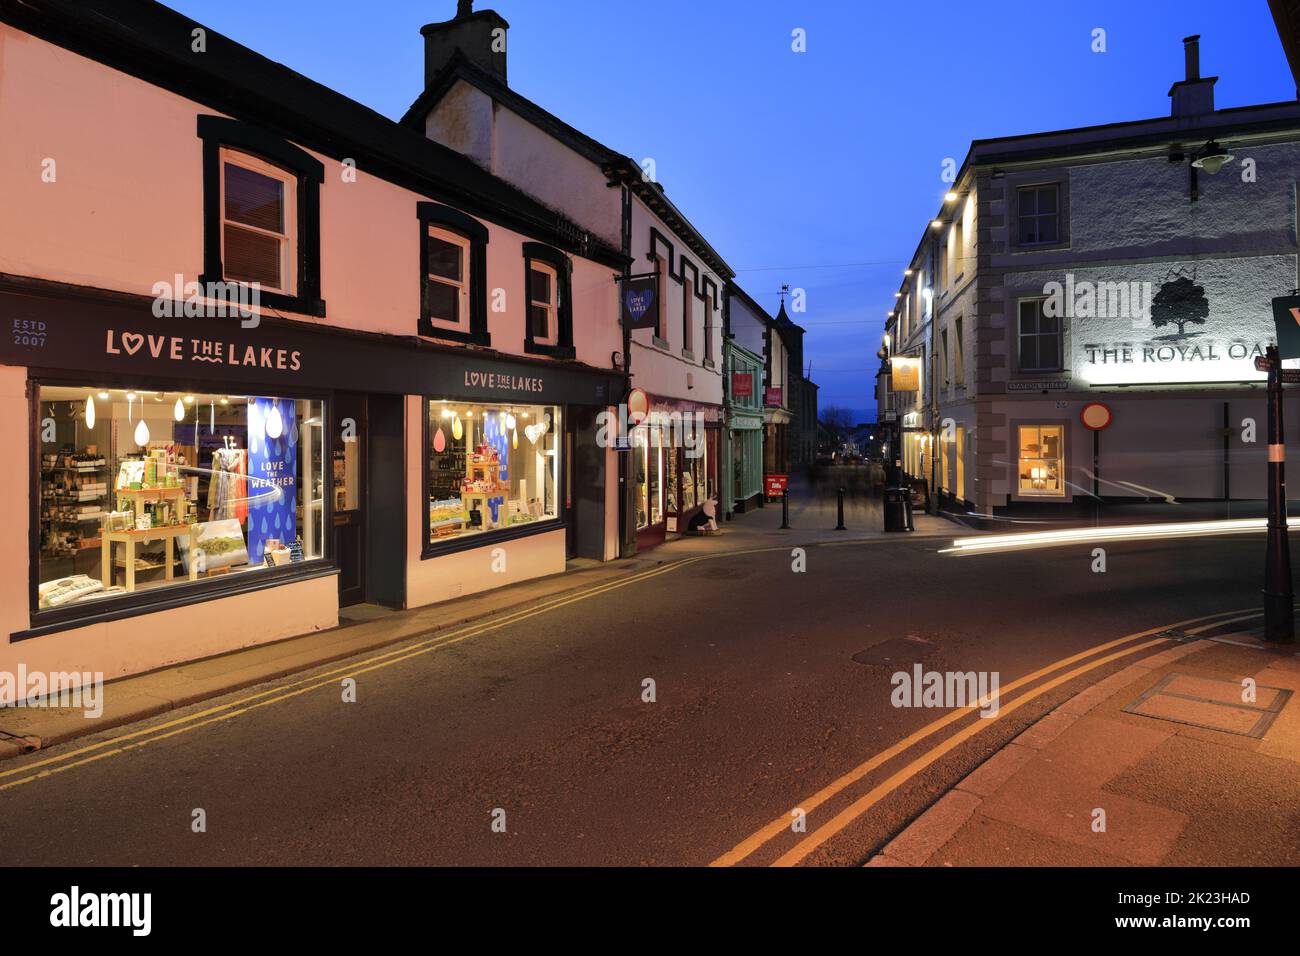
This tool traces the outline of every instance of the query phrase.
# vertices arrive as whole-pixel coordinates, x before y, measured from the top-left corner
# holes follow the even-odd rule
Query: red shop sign
[[[753,373],[733,373],[732,378],[732,393],[734,397],[743,397],[747,398],[753,395]]]
[[[780,497],[787,488],[789,478],[788,474],[765,474],[765,483],[766,493],[768,497]]]

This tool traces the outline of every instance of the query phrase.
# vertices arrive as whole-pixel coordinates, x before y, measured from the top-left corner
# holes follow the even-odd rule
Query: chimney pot
[[[1199,35],[1193,35],[1183,39],[1184,44],[1186,80],[1191,81],[1200,79],[1199,58]]]

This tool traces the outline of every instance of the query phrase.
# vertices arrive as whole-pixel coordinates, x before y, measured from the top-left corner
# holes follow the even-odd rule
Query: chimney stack
[[[1174,83],[1168,94],[1171,98],[1171,115],[1176,118],[1192,119],[1212,114],[1215,108],[1213,87],[1218,77],[1200,77],[1199,34],[1184,38],[1185,70],[1185,79]]]
[[[426,89],[458,53],[474,66],[492,75],[503,83],[507,80],[506,61],[506,34],[509,28],[508,22],[493,10],[473,12],[473,0],[458,0],[456,17],[452,20],[427,24],[420,31],[425,40],[425,85]]]

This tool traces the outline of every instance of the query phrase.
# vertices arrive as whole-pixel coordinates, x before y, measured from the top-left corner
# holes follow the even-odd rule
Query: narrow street
[[[403,645],[11,761],[0,767],[0,853],[5,864],[576,864],[709,864],[820,789],[941,715],[941,711],[890,706],[890,676],[917,661],[938,671],[997,671],[1003,686],[1046,665],[1134,632],[1256,603],[1263,538],[1250,536],[1112,545],[1106,574],[1092,573],[1089,547],[957,558],[937,552],[949,539],[893,538],[809,547],[805,572],[792,571],[792,554],[774,538],[771,551],[711,557],[688,574],[662,569],[472,637]],[[897,788],[802,861],[814,865],[860,864],[956,781],[1039,716],[1114,666],[1055,688],[988,726]],[[900,767],[886,761],[809,813],[809,831]],[[797,842],[783,832],[737,862],[769,864]],[[834,510],[824,494],[791,510],[805,518]],[[341,681],[356,677],[356,703],[344,703]],[[206,811],[206,833],[191,832],[192,813]],[[505,810],[505,833],[493,832],[493,810]],[[872,505],[857,497],[849,514],[865,517]],[[206,717],[231,700],[255,702]],[[654,702],[642,701],[645,680],[654,680]],[[82,754],[102,738],[120,742]]]

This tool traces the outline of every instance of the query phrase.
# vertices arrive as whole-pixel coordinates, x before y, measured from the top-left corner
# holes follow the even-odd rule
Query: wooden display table
[[[101,579],[106,587],[113,585],[113,544],[118,543],[125,545],[125,591],[131,592],[135,591],[136,555],[137,546],[153,540],[165,539],[164,571],[166,580],[174,579],[175,549],[175,538],[191,534],[192,525],[174,525],[142,530],[116,531],[103,531],[101,543]],[[191,580],[197,580],[197,562],[191,560],[189,575]]]

